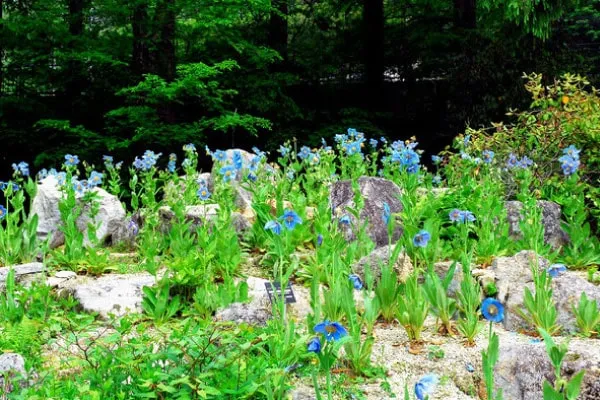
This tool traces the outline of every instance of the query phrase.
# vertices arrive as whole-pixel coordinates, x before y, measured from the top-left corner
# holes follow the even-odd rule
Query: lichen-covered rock
[[[537,202],[537,207],[542,209],[542,224],[544,228],[544,242],[550,245],[554,248],[558,248],[568,243],[569,239],[567,235],[561,227],[561,209],[559,205],[549,201],[541,200]],[[509,234],[514,238],[521,238],[520,222],[527,218],[522,214],[523,210],[523,204],[519,201],[506,201],[505,206],[507,213],[507,219],[509,223]]]
[[[530,267],[539,263],[539,269],[547,269],[550,264],[547,260],[530,251],[523,251],[512,257],[497,257],[492,264],[491,269],[495,277],[499,300],[504,304],[507,309],[503,323],[507,330],[513,331],[532,328],[519,316],[515,310],[524,310],[524,291],[526,287],[535,294],[535,287]],[[558,322],[562,327],[564,332],[572,332],[576,330],[576,321],[571,308],[576,306],[582,293],[585,292],[588,298],[592,300],[600,301],[600,288],[592,284],[572,271],[567,271],[552,279],[553,299],[556,305],[558,313]]]
[[[496,387],[503,389],[504,399],[538,400],[543,398],[542,390],[544,381],[554,382],[554,372],[543,342],[532,342],[515,336],[514,340],[507,341],[500,340],[499,360],[495,368]],[[585,370],[581,393],[578,399],[583,400],[597,400],[600,393],[600,341],[587,339],[573,339],[568,345],[569,351],[565,357],[560,373],[568,379],[581,370]],[[566,339],[556,337],[555,341],[559,342]]]
[[[64,195],[59,186],[56,177],[48,176],[38,184],[36,196],[33,198],[31,213],[38,215],[37,237],[42,241],[50,237],[49,243],[51,248],[58,247],[64,243],[64,236],[59,229],[62,223],[58,204]],[[97,240],[101,243],[111,241],[111,237],[116,230],[120,228],[125,220],[125,210],[117,197],[100,188],[93,188],[99,199],[99,207],[97,215],[92,219],[90,215],[90,208],[89,204],[84,205],[82,213],[77,220],[77,226],[84,235],[84,245],[91,245],[88,236],[88,223],[98,224],[96,232]]]
[[[351,181],[347,180],[333,183],[330,190],[330,207],[335,219],[345,214],[349,217],[351,222],[349,225],[341,224],[340,228],[344,229],[347,241],[355,240],[358,227],[368,220],[367,231],[368,236],[374,241],[377,247],[385,246],[390,243],[387,224],[384,220],[384,204],[387,203],[392,214],[402,212],[402,204],[400,200],[401,190],[395,183],[386,179],[373,177],[360,177],[358,181],[360,194],[364,202],[364,206],[359,215],[359,221],[356,221],[354,216],[348,212],[348,208],[355,209],[356,205],[354,202],[355,194],[353,190]],[[402,228],[397,221],[392,234],[391,243],[397,242],[402,233]]]
[[[353,272],[361,277],[362,280],[365,281],[365,268],[368,267],[375,281],[379,280],[381,276],[381,266],[387,266],[393,254],[394,246],[387,245],[387,246],[376,248],[368,255],[361,258],[353,267]],[[394,269],[400,281],[405,281],[414,269],[410,258],[404,252],[400,252],[397,259],[394,264]]]

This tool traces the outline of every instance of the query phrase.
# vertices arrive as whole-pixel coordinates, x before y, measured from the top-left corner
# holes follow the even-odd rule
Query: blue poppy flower
[[[349,280],[352,282],[354,289],[359,290],[360,290],[363,288],[363,284],[359,276],[354,274],[350,274],[349,276]]]
[[[75,166],[79,164],[79,159],[77,155],[73,155],[67,154],[65,156],[65,165],[70,166]]]
[[[339,218],[339,223],[346,225],[350,225],[351,221],[350,215],[346,214]]]
[[[385,224],[388,225],[390,221],[391,216],[391,212],[389,204],[386,202],[384,202],[383,205],[383,213],[382,218]]]
[[[12,167],[15,173],[24,176],[24,177],[29,176],[30,172],[29,171],[29,165],[25,162],[22,161],[17,164],[12,163]]]
[[[7,210],[4,206],[0,205],[0,221],[4,219],[5,218],[7,214]]]
[[[103,174],[96,171],[92,171],[89,178],[88,179],[88,187],[92,188],[101,185],[103,180]]]
[[[426,247],[427,244],[431,237],[430,233],[425,230],[420,230],[413,238],[413,245],[417,247]]]
[[[580,162],[578,158],[574,158],[568,155],[563,156],[558,159],[561,163],[561,167],[565,176],[569,176],[575,173],[578,169],[580,165]]]
[[[337,322],[332,322],[325,320],[324,322],[317,324],[314,328],[314,332],[323,334],[328,341],[334,340],[336,341],[343,337],[347,335],[347,331],[342,325]]]
[[[461,210],[457,209],[453,209],[449,214],[449,218],[451,222],[460,222],[462,214]]]
[[[235,169],[239,170],[242,169],[243,165],[243,159],[242,155],[240,151],[234,151],[232,158],[233,166],[234,164]]]
[[[299,158],[304,159],[308,158],[312,153],[309,147],[306,146],[302,146],[298,155]]]
[[[442,183],[442,179],[440,175],[435,175],[432,179],[432,183],[437,186],[438,186]]]
[[[504,317],[504,307],[501,302],[493,298],[486,298],[483,302],[481,306],[481,310],[484,317],[486,319],[489,321],[498,323],[503,321]]]
[[[474,222],[476,219],[472,212],[466,210],[461,212],[462,213],[461,218],[462,222]]]
[[[211,195],[211,193],[210,192],[206,186],[201,186],[198,190],[197,192],[197,196],[202,200],[204,201],[208,200]]]
[[[428,374],[421,378],[415,385],[415,395],[418,400],[423,400],[433,393],[436,387],[439,382],[439,378],[433,374]]]
[[[231,165],[223,166],[220,170],[220,174],[222,175],[225,182],[229,182],[231,180],[236,178],[236,172],[235,168]]]
[[[282,145],[281,144],[278,150],[278,152],[282,155],[280,156],[284,157],[289,154],[290,150],[290,148]]]
[[[482,153],[483,161],[488,164],[490,164],[493,160],[495,154],[493,151],[489,150],[484,150]]]
[[[216,150],[213,154],[213,159],[217,161],[222,162],[226,161],[227,157],[227,155],[225,151],[221,150]]]
[[[269,230],[274,233],[278,235],[281,233],[281,225],[278,221],[274,220],[271,220],[266,223],[264,227],[265,230]]]
[[[567,271],[567,267],[563,264],[557,263],[558,264],[553,264],[548,267],[547,271],[550,276],[554,278],[558,277],[560,274]]]
[[[319,338],[318,337],[314,337],[308,344],[307,347],[308,352],[319,353],[320,353],[321,349],[321,343]]]
[[[322,234],[318,234],[317,239],[317,245],[320,246],[322,245],[323,241],[323,236]]]
[[[370,139],[369,142],[370,146],[374,148],[374,149],[377,148],[378,144],[378,143],[377,139]]]
[[[103,160],[106,166],[112,166],[113,162],[113,157],[108,155],[104,155],[103,158]]]
[[[436,155],[432,155],[431,157],[433,164],[435,164],[436,165],[441,163],[442,159],[440,156]]]
[[[563,154],[564,154],[571,157],[575,159],[578,159],[579,157],[580,150],[575,147],[574,145],[571,145],[564,149],[563,150]]]
[[[139,228],[138,224],[133,220],[131,218],[128,224],[128,230],[132,232],[134,236],[138,234],[139,230]]]
[[[278,219],[283,220],[283,222],[285,226],[288,230],[293,230],[297,224],[302,224],[302,220],[298,215],[297,213],[291,210],[285,210],[284,214]]]

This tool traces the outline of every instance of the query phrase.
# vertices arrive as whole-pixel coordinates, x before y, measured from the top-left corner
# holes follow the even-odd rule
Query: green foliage
[[[161,282],[158,286],[152,287],[147,286],[143,287],[144,297],[142,301],[142,308],[146,314],[154,320],[158,324],[163,324],[176,314],[181,307],[180,298],[177,296],[170,296],[170,285],[165,282]]]
[[[544,381],[543,390],[544,400],[573,400],[577,399],[581,388],[581,384],[585,373],[583,370],[578,372],[568,380],[563,377],[561,373],[561,365],[568,351],[568,343],[562,343],[557,345],[552,338],[550,334],[540,327],[539,331],[543,338],[549,358],[554,368],[555,380],[554,386],[547,381]]]
[[[15,283],[15,271],[11,268],[8,272],[5,283],[6,287],[4,292],[0,292],[0,316],[2,317],[2,321],[12,324],[19,324],[25,315],[24,303],[25,297],[19,294],[23,293],[19,291]]]
[[[535,267],[532,267],[532,271],[535,288],[535,295],[532,294],[529,288],[525,287],[524,300],[524,304],[526,312],[523,310],[516,311],[529,323],[536,328],[545,330],[551,335],[557,334],[561,328],[557,323],[558,313],[552,297],[553,292],[551,282],[552,279],[545,269],[540,271]]]
[[[492,322],[490,322],[490,333],[488,337],[489,340],[487,349],[482,351],[482,360],[485,386],[486,386],[487,399],[499,400],[503,400],[503,393],[501,388],[494,392],[494,367],[498,360],[499,356],[499,339],[496,333],[492,333]]]
[[[431,306],[431,312],[439,319],[447,334],[452,335],[452,331],[451,320],[457,310],[457,305],[455,300],[449,297],[447,293],[448,287],[454,276],[455,268],[456,264],[454,263],[448,271],[444,280],[442,281],[438,275],[433,271],[428,272],[423,287],[425,295]]]
[[[588,299],[586,293],[582,291],[577,308],[573,305],[572,309],[576,319],[577,325],[581,334],[585,337],[589,337],[593,335],[597,335],[600,327],[600,312],[598,309],[597,301]]]
[[[429,311],[429,305],[426,299],[422,288],[418,283],[417,274],[413,273],[407,280],[405,284],[404,291],[398,298],[398,306],[397,317],[400,323],[405,329],[410,341],[419,341],[421,338],[421,333],[427,316]]]

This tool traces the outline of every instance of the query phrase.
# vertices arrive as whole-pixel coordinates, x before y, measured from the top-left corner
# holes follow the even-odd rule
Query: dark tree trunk
[[[3,77],[4,77],[3,73],[4,63],[3,65],[4,50],[3,45],[2,47],[4,33],[3,18],[3,0],[0,0],[0,98],[2,97],[3,91]]]
[[[273,8],[270,15],[268,37],[268,46],[276,50],[284,60],[287,60],[288,54],[288,0],[272,0]]]
[[[148,30],[149,24],[148,7],[147,2],[143,0],[134,5],[132,19],[133,47],[131,65],[131,70],[136,77],[139,78],[143,75],[151,72],[150,64],[149,43],[148,44],[149,34]]]
[[[461,28],[472,29],[476,28],[476,0],[454,0],[455,16],[455,22],[456,26]]]
[[[175,46],[174,42],[175,38],[175,22],[176,18],[175,7],[175,0],[163,0],[158,3],[155,17],[156,23],[152,25],[158,28],[155,37],[155,53],[153,59],[155,63],[153,67],[155,73],[170,83],[175,79],[176,71]]]
[[[84,31],[84,11],[89,0],[68,0],[68,7],[69,11],[68,18],[68,22],[70,37],[69,44],[68,44],[72,57],[67,64],[67,73],[65,87],[65,92],[66,100],[64,104],[68,107],[69,119],[76,119],[80,105],[82,94],[86,87],[86,82],[85,65],[74,57],[78,52],[82,51],[82,46],[83,42],[82,35]]]
[[[384,68],[384,4],[383,0],[364,0],[363,21],[363,26],[365,37],[364,59],[366,80],[370,103],[373,105],[379,101],[383,88]]]

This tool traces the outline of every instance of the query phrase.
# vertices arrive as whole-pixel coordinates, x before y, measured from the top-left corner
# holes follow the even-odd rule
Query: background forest
[[[524,89],[523,73],[538,72],[549,82],[565,71],[582,74],[594,85],[599,80],[600,0],[363,0],[0,0],[0,170],[9,175],[11,163],[27,159],[37,167],[56,163],[69,151],[93,162],[109,151],[122,160],[151,147],[166,153],[189,142],[217,147],[250,147],[257,144],[268,150],[295,136],[303,143],[316,144],[352,126],[375,137],[406,138],[416,134],[423,148],[437,153],[468,125],[478,127],[503,118],[510,107],[527,109],[530,99]]]

